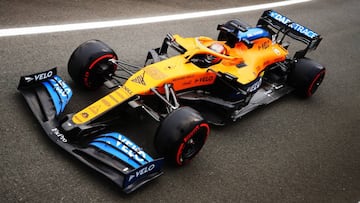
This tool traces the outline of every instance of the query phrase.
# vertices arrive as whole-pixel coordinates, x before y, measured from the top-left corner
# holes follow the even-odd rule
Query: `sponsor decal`
[[[89,116],[89,114],[85,112],[84,112],[80,115],[84,118],[88,118]]]
[[[262,78],[260,77],[258,81],[257,81],[248,88],[247,87],[247,92],[253,92],[260,88],[260,87],[262,83]]]
[[[146,154],[143,150],[130,140],[124,136],[123,136],[120,134],[118,134],[118,140],[116,143],[116,147],[119,147],[120,145],[120,150],[126,154],[130,157],[140,162],[144,162],[145,157],[146,159]]]
[[[214,80],[214,76],[207,76],[200,78],[199,81],[202,82],[206,82],[213,81]]]
[[[36,74],[38,75],[42,75],[38,77],[44,77],[43,78],[47,77],[52,77],[48,79],[47,79],[42,82],[43,85],[47,90],[53,102],[54,106],[56,110],[56,115],[57,115],[62,112],[72,96],[72,91],[68,85],[58,76],[50,76],[54,74],[49,72],[43,74]],[[36,77],[34,76],[34,81],[37,80],[43,80],[41,79],[35,79]]]
[[[239,31],[237,35],[238,40],[241,41],[242,39],[246,39],[250,41],[260,38],[264,37],[268,37],[270,34],[265,30],[261,28],[250,28],[245,32],[243,32]]]
[[[137,178],[146,174],[150,172],[154,169],[155,169],[155,164],[151,164],[145,167],[141,168],[135,172],[136,173],[130,175],[128,181],[129,182],[133,181],[132,180],[132,179]]]
[[[133,93],[131,89],[124,85],[123,87],[122,85],[123,90],[130,95],[133,95]]]
[[[263,50],[267,49],[270,45],[270,42],[268,41],[267,41],[260,43],[258,46],[258,50]]]
[[[49,78],[54,74],[52,73],[54,72],[50,71],[46,73],[42,73],[35,75],[34,76],[35,81],[43,80]]]
[[[125,99],[126,98],[123,94],[122,95],[120,91],[114,91],[117,96],[121,98],[119,99]]]
[[[50,132],[53,132],[55,136],[56,135],[59,139],[59,140],[65,143],[67,142],[67,140],[64,135],[64,134],[61,133],[58,128],[54,128],[50,130],[52,131]]]
[[[143,71],[142,75],[139,75],[135,77],[135,78],[131,80],[132,82],[146,86],[146,84],[144,79],[145,73],[145,71]]]
[[[148,67],[145,69],[146,73],[147,74],[152,78],[156,80],[162,80],[167,78],[168,76],[159,70],[154,66],[150,66],[152,67]]]
[[[98,113],[100,108],[101,108],[101,105],[91,105],[89,108],[93,114],[97,114]]]
[[[125,136],[118,133],[106,133],[108,134],[103,134],[97,138],[94,139],[89,145],[94,146],[121,160],[125,162],[137,170],[139,167],[145,166],[148,162],[150,162],[154,160],[141,148],[134,143]]]
[[[214,81],[215,79],[215,77],[211,75],[209,76],[205,76],[198,78],[196,78],[194,82],[197,83],[210,83]]]
[[[252,32],[247,33],[247,37],[250,38],[254,36],[260,35],[263,34],[264,31],[260,29],[257,29]]]
[[[186,81],[181,84],[184,86],[190,86],[192,83],[191,79],[190,81]]]
[[[299,32],[299,33],[303,34],[308,37],[311,38],[313,38],[319,35],[315,32],[299,24],[294,22],[285,16],[282,15],[276,12],[272,11],[270,13],[270,17],[271,17],[284,24],[287,25],[294,30]]]
[[[111,98],[114,102],[119,103],[119,102],[113,95],[110,94],[108,95],[110,99]]]
[[[191,79],[195,76],[192,74],[190,75],[188,75],[180,77],[173,79],[173,82],[177,82],[178,81]]]
[[[56,92],[61,96],[66,98],[67,96],[72,94],[72,91],[68,86],[63,80],[57,80],[57,83],[53,83],[53,86]]]
[[[111,103],[105,98],[101,99],[102,103],[107,106],[110,107],[111,107]]]
[[[25,81],[29,83],[30,82],[34,80],[34,78],[32,77],[26,76],[28,77],[24,77]]]
[[[24,81],[27,83],[35,82],[45,80],[52,77],[55,73],[54,69],[49,71],[36,74],[23,77]]]
[[[204,129],[205,127],[207,131],[206,134],[207,134],[205,138],[206,140],[209,133],[209,128],[208,124],[205,123],[201,124],[200,124],[195,127],[194,128],[188,135],[187,134],[178,148],[176,155],[176,162],[180,165],[182,165],[184,161],[190,161],[188,160],[183,160],[182,156],[185,145],[195,134],[196,133],[203,127]]]

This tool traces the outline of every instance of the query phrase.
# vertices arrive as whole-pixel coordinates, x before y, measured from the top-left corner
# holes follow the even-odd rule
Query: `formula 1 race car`
[[[321,40],[320,35],[309,29],[294,22],[277,12],[269,10],[263,13],[256,27],[251,27],[239,20],[232,20],[217,27],[220,32],[217,41],[207,37],[184,38],[178,35],[167,34],[161,47],[150,50],[147,55],[144,66],[136,66],[119,59],[113,49],[100,40],[88,40],[75,49],[68,62],[68,72],[75,83],[89,90],[95,90],[104,85],[112,91],[92,104],[77,112],[63,115],[64,110],[72,95],[72,90],[57,74],[56,68],[39,73],[21,77],[18,89],[23,95],[27,103],[49,138],[65,150],[121,187],[124,192],[129,193],[146,183],[158,177],[163,173],[161,169],[164,159],[178,166],[182,166],[194,158],[204,145],[209,134],[209,123],[222,126],[228,121],[234,121],[257,107],[270,103],[291,92],[295,91],[306,97],[313,95],[323,80],[325,73],[325,67],[304,56],[308,51],[315,50]],[[124,135],[113,130],[110,126],[121,116],[124,109],[144,113],[159,122],[154,139],[155,149],[162,158],[155,159]],[[306,48],[295,53],[294,57],[288,57],[288,43],[282,43],[286,36],[307,44]]]
[[[270,103],[291,92],[295,92],[300,96],[307,98],[312,96],[316,91],[324,79],[325,73],[325,67],[311,59],[304,56],[309,52],[316,49],[320,43],[322,39],[320,35],[308,28],[297,23],[275,11],[271,10],[267,10],[262,15],[258,21],[257,26],[253,27],[238,19],[231,20],[216,27],[219,30],[218,41],[225,41],[230,48],[227,55],[242,56],[243,62],[226,69],[217,69],[218,78],[222,84],[214,92],[222,99],[221,103],[228,104],[224,115],[230,115],[231,120],[236,120],[256,108]],[[288,49],[290,45],[290,41],[283,41],[287,37],[307,46],[303,49],[297,50],[293,56],[290,56]],[[209,100],[206,95],[204,100]]]

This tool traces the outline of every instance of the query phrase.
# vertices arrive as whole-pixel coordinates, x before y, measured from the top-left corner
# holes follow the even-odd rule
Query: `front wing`
[[[101,131],[96,133],[84,141],[79,142],[71,133],[65,131],[61,126],[62,123],[59,118],[61,114],[64,110],[72,95],[72,91],[68,85],[56,74],[56,68],[40,73],[21,77],[19,84],[18,89],[22,94],[31,110],[46,134],[53,142],[85,164],[92,168],[112,181],[121,188],[126,193],[130,193],[144,184],[158,177],[164,173],[160,170],[163,164],[163,159],[154,159],[151,157],[132,141],[120,133]]]

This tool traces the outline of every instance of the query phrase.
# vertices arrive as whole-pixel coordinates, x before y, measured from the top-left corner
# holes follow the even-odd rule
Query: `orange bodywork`
[[[274,63],[285,60],[286,56],[289,53],[279,45],[274,43],[269,38],[261,38],[253,41],[253,45],[251,49],[242,43],[237,43],[235,47],[231,48],[224,43],[226,42],[220,42],[226,47],[226,55],[217,53],[207,48],[208,46],[217,41],[207,37],[188,38],[184,38],[178,35],[173,35],[175,41],[187,50],[184,54],[177,55],[156,63],[146,66],[134,74],[120,87],[104,97],[77,113],[73,115],[72,120],[75,124],[82,124],[87,123],[97,118],[135,95],[150,95],[154,94],[150,88],[156,88],[162,94],[164,84],[171,84],[175,92],[197,87],[210,85],[214,83],[218,72],[226,73],[236,77],[238,82],[244,85],[253,81],[261,75],[267,66]],[[222,59],[220,63],[204,68],[200,68],[189,60],[193,57],[201,54],[210,54]]]

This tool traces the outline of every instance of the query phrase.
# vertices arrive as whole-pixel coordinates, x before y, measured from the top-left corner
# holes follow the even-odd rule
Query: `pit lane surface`
[[[121,58],[136,64],[143,64],[148,49],[159,46],[167,32],[178,33],[184,36],[217,36],[216,25],[236,17],[241,18],[251,24],[255,24],[262,11],[255,11],[221,16],[115,28],[0,38],[0,90],[1,100],[0,111],[2,115],[0,128],[2,145],[0,149],[0,202],[120,202],[124,201],[145,202],[333,202],[358,202],[360,198],[360,140],[359,136],[360,96],[360,68],[358,64],[360,32],[360,22],[358,18],[359,1],[319,0],[281,8],[276,10],[323,35],[324,39],[317,50],[309,55],[327,67],[326,79],[313,98],[305,101],[290,95],[267,107],[256,111],[229,126],[212,128],[211,135],[202,151],[190,165],[180,169],[165,166],[165,175],[130,195],[123,195],[115,186],[62,151],[45,136],[16,90],[19,76],[58,66],[60,75],[67,81],[71,81],[65,67],[72,51],[82,42],[89,39],[101,39],[112,47]],[[179,1],[114,1],[103,3],[96,1],[79,1],[68,3],[60,1],[32,1],[26,4],[19,1],[0,1],[0,29],[14,27],[132,18],[216,9],[242,6],[261,3],[266,1],[208,1],[189,2]],[[152,137],[156,123],[146,118],[142,121],[143,129],[138,129],[138,119],[134,116],[119,124],[124,133],[152,152]],[[66,111],[76,111],[100,97],[102,93],[81,92],[75,87],[74,96]]]

